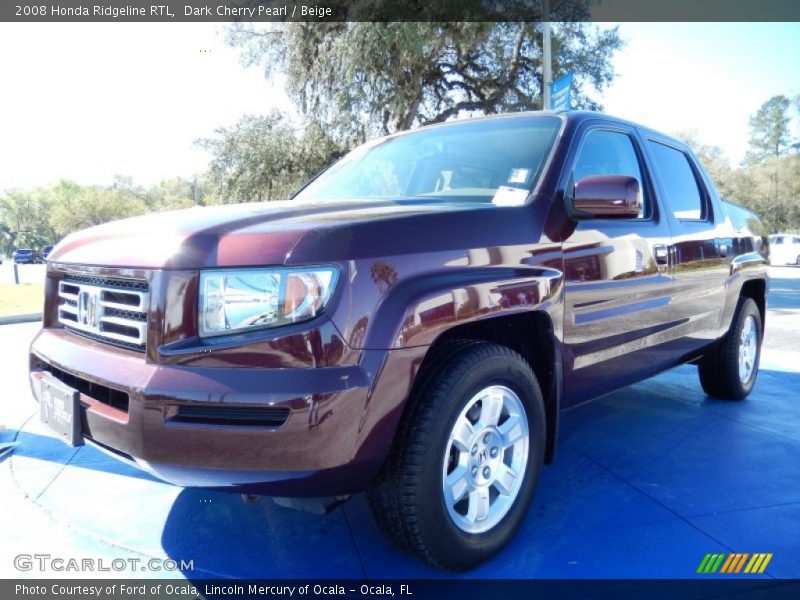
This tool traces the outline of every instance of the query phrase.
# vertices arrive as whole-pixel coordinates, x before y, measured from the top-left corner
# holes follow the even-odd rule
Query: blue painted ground
[[[768,351],[754,392],[744,403],[715,401],[703,395],[693,366],[683,366],[661,376],[564,413],[557,462],[545,469],[537,495],[521,532],[504,552],[466,577],[692,578],[706,552],[770,552],[775,554],[763,577],[800,578],[800,363],[795,346]],[[4,404],[1,421],[9,425],[0,442],[16,439],[21,444],[10,457],[0,458],[0,526],[5,540],[0,551],[0,577],[41,576],[38,572],[19,573],[11,566],[15,553],[44,551],[65,556],[122,557],[167,557],[194,561],[194,570],[182,573],[186,577],[281,577],[392,578],[439,577],[443,575],[396,551],[382,538],[371,519],[364,497],[358,496],[326,517],[314,516],[277,507],[268,501],[246,506],[237,496],[167,486],[90,448],[68,449],[41,428],[25,383],[23,351],[36,326],[4,326],[1,334],[8,341],[0,355],[16,405]],[[798,279],[777,286],[776,309],[796,320]]]

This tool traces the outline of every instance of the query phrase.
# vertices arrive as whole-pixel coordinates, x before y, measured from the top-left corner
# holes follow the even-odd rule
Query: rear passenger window
[[[584,177],[603,175],[621,175],[635,178],[639,183],[643,209],[639,214],[639,218],[648,215],[648,199],[646,195],[640,163],[631,138],[627,134],[616,131],[596,129],[589,132],[584,138],[572,171],[572,185]]]
[[[705,218],[704,202],[700,187],[688,157],[684,152],[657,142],[649,141],[650,146],[653,152],[655,163],[655,170],[659,173],[664,189],[667,205],[677,219],[690,220],[696,220]]]

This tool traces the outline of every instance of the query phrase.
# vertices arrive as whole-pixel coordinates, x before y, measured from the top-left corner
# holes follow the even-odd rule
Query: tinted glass
[[[424,198],[460,202],[493,202],[497,204],[521,204],[538,180],[562,123],[560,118],[546,116],[469,121],[428,128],[368,144],[351,152],[298,194],[297,199],[353,199],[362,198],[379,199]]]
[[[654,155],[655,167],[663,184],[668,207],[678,219],[704,219],[704,203],[698,183],[688,157],[683,152],[656,142],[651,141],[650,145]]]
[[[647,214],[647,201],[640,163],[631,138],[626,134],[621,132],[605,130],[592,130],[584,138],[582,143],[572,171],[572,185],[584,177],[602,175],[619,175],[633,177],[639,182],[640,190],[643,195],[643,209],[640,213],[640,217]]]

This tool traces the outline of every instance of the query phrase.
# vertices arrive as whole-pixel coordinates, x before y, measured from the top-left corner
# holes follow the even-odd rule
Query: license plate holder
[[[69,445],[75,447],[84,444],[81,428],[80,393],[57,379],[48,373],[45,373],[40,381],[41,385],[40,392],[40,420],[63,441]]]

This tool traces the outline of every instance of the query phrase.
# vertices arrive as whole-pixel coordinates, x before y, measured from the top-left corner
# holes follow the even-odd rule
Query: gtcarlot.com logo
[[[764,573],[767,566],[773,557],[773,553],[732,553],[728,554],[724,553],[711,553],[705,555],[697,570],[697,573],[704,574],[724,573],[725,574],[759,574]]]
[[[104,572],[112,571],[116,572],[131,571],[137,572],[148,571],[190,571],[194,569],[193,560],[152,558],[143,560],[135,557],[123,558],[116,558],[109,560],[98,558],[65,558],[44,554],[21,554],[14,557],[14,567],[19,571],[31,571]]]

